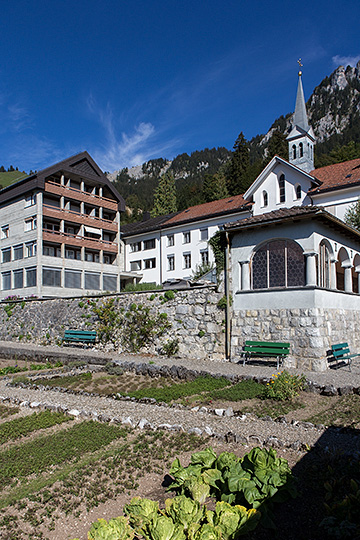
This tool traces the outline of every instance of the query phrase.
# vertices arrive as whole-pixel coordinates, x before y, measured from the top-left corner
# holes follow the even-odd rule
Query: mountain
[[[339,66],[330,76],[325,78],[314,90],[307,103],[307,110],[310,124],[313,128],[317,139],[315,159],[315,165],[320,166],[360,156],[360,60],[355,68]],[[189,206],[204,202],[202,188],[206,175],[213,175],[225,169],[232,156],[232,152],[223,147],[192,152],[189,156],[185,153],[177,156],[172,161],[162,158],[151,160],[139,166],[120,170],[108,175],[127,202],[128,206],[134,209],[132,219],[139,217],[142,211],[150,211],[153,203],[153,192],[157,185],[159,176],[167,170],[171,170],[176,180],[178,209],[183,209]],[[286,135],[290,131],[292,112],[276,119],[267,133],[253,137],[249,142],[251,168],[249,182],[253,181],[262,169],[268,156],[268,145],[275,130],[279,130]],[[343,150],[343,145],[349,145]]]

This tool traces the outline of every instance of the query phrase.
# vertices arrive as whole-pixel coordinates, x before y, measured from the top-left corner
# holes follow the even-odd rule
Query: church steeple
[[[295,108],[292,124],[292,129],[287,138],[289,147],[289,162],[295,165],[306,172],[309,172],[314,169],[314,152],[315,136],[311,126],[309,126],[301,77],[303,72],[299,71],[298,76],[299,76]],[[298,62],[300,67],[302,66],[301,59]]]

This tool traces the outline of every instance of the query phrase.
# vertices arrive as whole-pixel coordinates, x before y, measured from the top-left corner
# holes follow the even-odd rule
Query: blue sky
[[[276,117],[294,110],[299,56],[303,61],[303,82],[306,99],[317,84],[340,64],[354,64],[360,57],[359,21],[360,17],[360,1],[354,0],[300,1],[192,0],[46,0],[3,0],[1,4],[2,26],[0,40],[0,166],[18,166],[20,170],[40,169],[86,149],[105,172],[140,164],[151,158],[165,157],[170,159],[180,153],[221,146],[231,149],[239,132],[243,131],[247,139],[266,132]]]

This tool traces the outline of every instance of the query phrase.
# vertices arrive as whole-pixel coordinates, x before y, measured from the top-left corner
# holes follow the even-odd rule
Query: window
[[[201,264],[204,266],[209,264],[209,255],[208,250],[203,250],[200,252],[201,260]]]
[[[293,159],[296,159],[296,145],[293,145],[292,147]]]
[[[25,198],[25,208],[31,206],[35,205],[36,203],[36,194],[32,193],[30,194],[28,194]]]
[[[99,263],[100,258],[99,257],[99,253],[97,252],[85,251],[85,260],[89,262],[92,262]]]
[[[297,200],[301,199],[301,187],[299,184],[295,186],[295,196]]]
[[[65,226],[64,228],[64,232],[69,235],[75,235],[75,228],[71,226]]]
[[[200,229],[200,239],[201,241],[205,241],[208,240],[208,228],[203,228],[205,229]]]
[[[2,290],[10,290],[11,288],[11,272],[6,272],[2,273]]]
[[[44,229],[46,229],[48,231],[54,231],[59,232],[60,230],[60,224],[56,223],[52,223],[48,222],[44,224]]]
[[[106,264],[113,264],[116,258],[116,255],[114,254],[108,253],[104,253],[103,256],[103,263]]]
[[[153,238],[154,239],[145,240],[143,244],[144,244],[144,250],[154,249],[155,247],[155,239]]]
[[[141,242],[135,242],[130,244],[130,251],[132,252],[136,252],[141,251]]]
[[[61,257],[61,247],[51,246],[44,245],[43,248],[43,254],[44,256]]]
[[[29,231],[34,230],[37,228],[37,220],[35,216],[34,216],[26,220],[25,221],[24,228],[25,232]]]
[[[268,205],[268,193],[265,191],[263,191],[262,194],[263,201],[262,201],[263,203],[263,207],[267,207]]]
[[[190,269],[191,267],[191,254],[189,253],[187,253],[183,255],[183,265],[184,269]]]
[[[37,272],[35,267],[31,267],[33,268],[27,268],[25,269],[26,279],[26,287],[31,287],[36,286],[37,281],[36,276],[37,278]]]
[[[171,255],[167,257],[168,265],[168,271],[174,271],[175,269],[175,259],[174,255]]]
[[[19,288],[23,288],[23,269],[19,270],[15,270],[13,273],[13,277],[14,279],[13,284],[13,288],[17,289]]]
[[[81,271],[69,270],[65,269],[65,288],[74,288],[78,289],[81,288]]]
[[[174,235],[172,234],[173,235],[168,235],[167,238],[167,246],[170,247],[174,246]]]
[[[130,264],[130,270],[133,271],[140,271],[141,269],[141,261],[139,260],[137,261],[132,261]]]
[[[98,273],[85,272],[85,289],[101,290],[100,289],[100,274]]]
[[[156,267],[156,259],[154,258],[150,258],[152,259],[145,259],[144,262],[144,269],[151,269]]]
[[[279,202],[281,203],[285,202],[285,175],[283,174],[281,174],[278,181],[279,187]]]
[[[291,240],[274,240],[268,242],[260,247],[254,254],[252,262],[252,283],[253,289],[257,289],[279,287],[293,287],[305,285],[305,264],[303,252],[300,246],[295,242]]]
[[[103,277],[103,290],[108,291],[117,291],[117,275],[104,274]]]
[[[43,284],[44,286],[57,287],[61,287],[61,269],[47,268],[43,268],[42,276],[43,280]]]
[[[14,260],[19,260],[23,258],[23,244],[19,244],[21,245],[14,246],[13,250],[13,254]]]
[[[299,157],[303,157],[303,144],[304,143],[300,142],[299,147]]]
[[[328,246],[323,242],[321,242],[319,247],[318,270],[318,286],[326,288],[330,288],[330,252]]]
[[[2,261],[3,263],[10,262],[11,258],[11,249],[9,248],[2,250]]]
[[[81,258],[81,254],[80,250],[70,249],[66,248],[65,251],[65,258],[75,260],[80,260]]]
[[[36,255],[36,250],[37,246],[36,242],[30,242],[25,244],[25,257],[31,257]]]
[[[4,225],[6,226],[2,226],[1,231],[1,238],[4,239],[8,238],[9,236],[9,225]]]
[[[183,243],[186,244],[186,243],[190,243],[191,239],[190,231],[188,231],[183,233]]]

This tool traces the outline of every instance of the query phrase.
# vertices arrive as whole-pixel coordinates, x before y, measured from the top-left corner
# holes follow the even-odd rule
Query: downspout
[[[230,245],[228,231],[225,232],[226,237],[225,260],[225,276],[224,274],[225,282],[226,308],[225,325],[225,355],[227,360],[231,361],[231,326],[230,303],[230,280],[229,255]]]
[[[162,285],[163,281],[163,271],[162,267],[163,263],[162,258],[162,232],[161,227],[159,233],[160,251],[160,285]]]

